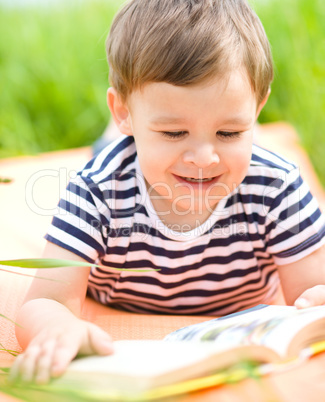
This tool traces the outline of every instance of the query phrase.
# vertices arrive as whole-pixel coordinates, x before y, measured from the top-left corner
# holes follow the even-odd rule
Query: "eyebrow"
[[[159,116],[161,117],[154,118],[149,122],[152,124],[181,124],[186,122],[186,120],[180,117],[172,116]],[[222,121],[222,124],[225,125],[229,124],[236,125],[240,125],[247,126],[251,124],[251,120],[248,120],[239,116],[238,117],[234,117],[224,121]]]
[[[224,120],[222,123],[227,125],[228,124],[248,126],[249,125],[252,123],[251,119],[249,119],[243,118],[239,116],[238,117],[234,117],[227,120]]]
[[[149,122],[152,124],[177,124],[186,122],[186,120],[180,117],[172,116],[159,116],[161,117],[154,118]]]

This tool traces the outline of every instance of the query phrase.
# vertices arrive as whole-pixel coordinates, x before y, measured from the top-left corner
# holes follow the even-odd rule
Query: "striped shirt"
[[[308,255],[323,244],[325,230],[324,219],[306,184],[301,179],[298,167],[274,154],[254,145],[250,166],[243,182],[230,194],[222,199],[206,222],[193,230],[184,232],[174,231],[164,225],[157,215],[152,205],[139,164],[133,137],[122,136],[87,164],[69,184],[66,192],[59,204],[59,213],[54,217],[46,239],[74,253],[88,261],[101,263],[101,268],[92,267],[89,279],[89,294],[99,302],[136,312],[149,313],[198,314],[223,315],[261,303],[271,303],[278,289],[279,281],[277,270],[282,265],[294,262]],[[134,272],[130,269],[149,269],[149,272]],[[110,268],[123,268],[123,271],[115,271]]]

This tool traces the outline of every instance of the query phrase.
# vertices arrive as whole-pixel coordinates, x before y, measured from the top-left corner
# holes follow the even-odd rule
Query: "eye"
[[[226,139],[238,138],[241,134],[241,132],[232,132],[222,131],[218,131],[217,134],[219,136]]]
[[[160,133],[165,137],[173,139],[177,139],[182,137],[188,133],[185,131],[178,131],[172,132],[164,131]]]

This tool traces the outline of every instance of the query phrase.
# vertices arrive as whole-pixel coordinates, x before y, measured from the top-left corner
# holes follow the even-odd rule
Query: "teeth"
[[[181,177],[185,180],[189,182],[193,182],[198,183],[203,182],[201,183],[205,182],[208,182],[213,180],[214,178],[197,179],[195,179],[195,178]]]

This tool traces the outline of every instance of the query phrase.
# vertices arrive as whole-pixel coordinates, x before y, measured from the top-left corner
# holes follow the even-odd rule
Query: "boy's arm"
[[[288,304],[295,304],[297,308],[302,308],[325,304],[325,245],[297,262],[277,267],[285,299]]]
[[[21,327],[16,327],[17,340],[26,351],[17,357],[11,371],[11,379],[20,377],[24,380],[29,381],[34,380],[40,383],[47,382],[51,376],[56,376],[62,374],[70,362],[78,353],[87,354],[108,354],[112,352],[112,344],[111,339],[107,333],[95,325],[79,318],[86,293],[89,271],[87,267],[70,267],[42,270],[37,274],[52,280],[34,279],[29,291],[17,317],[17,321]],[[44,253],[44,258],[52,258],[69,259],[85,261],[72,253],[52,243],[47,243]]]

